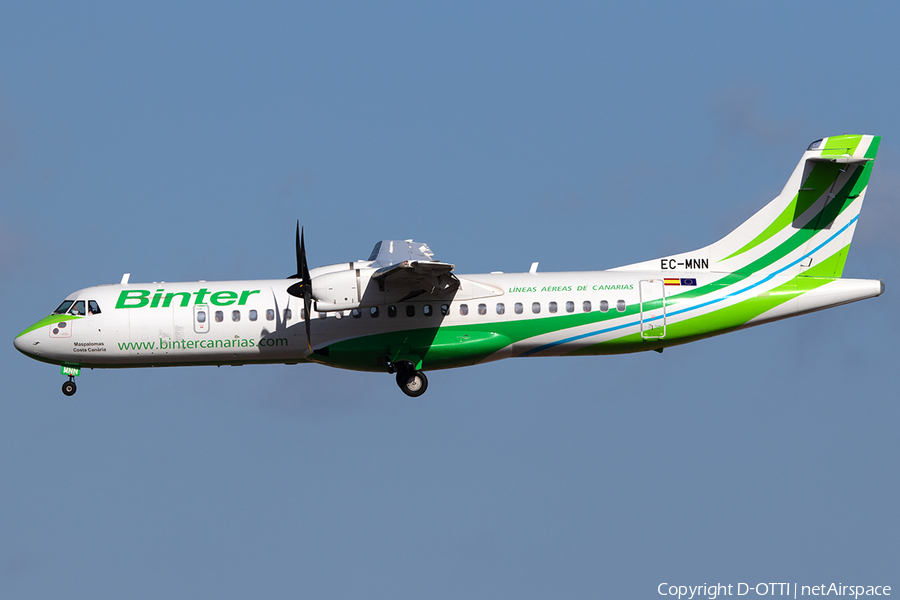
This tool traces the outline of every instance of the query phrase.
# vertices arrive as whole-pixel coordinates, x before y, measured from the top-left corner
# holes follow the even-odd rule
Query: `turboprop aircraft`
[[[286,280],[268,280],[132,284],[127,273],[118,284],[89,287],[70,294],[51,314],[30,326],[14,339],[15,348],[33,359],[62,366],[64,395],[76,393],[74,379],[82,369],[268,363],[318,363],[332,367],[395,374],[398,386],[409,396],[420,396],[427,388],[426,370],[459,367],[514,357],[600,355],[656,350],[883,294],[882,281],[841,278],[881,137],[868,135],[842,135],[820,139],[810,144],[779,195],[731,233],[703,248],[607,270],[584,272],[537,272],[536,262],[528,273],[455,274],[453,264],[437,261],[427,244],[404,240],[378,241],[368,259],[309,269],[299,223],[296,237],[297,273]]]

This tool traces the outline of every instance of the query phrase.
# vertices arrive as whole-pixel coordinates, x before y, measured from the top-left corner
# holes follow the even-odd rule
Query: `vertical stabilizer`
[[[840,278],[863,201],[880,140],[880,136],[864,135],[841,135],[821,139],[810,144],[779,195],[733,231],[712,245],[693,251],[622,267],[613,270],[677,270],[751,274],[762,271],[779,273],[790,276],[803,275]]]
[[[842,135],[817,140],[809,146],[779,196],[727,236],[709,247],[711,270],[723,272],[754,272],[776,266],[785,267],[784,275],[797,275],[814,267],[817,275],[835,277],[841,275],[863,201],[880,137],[867,135]]]

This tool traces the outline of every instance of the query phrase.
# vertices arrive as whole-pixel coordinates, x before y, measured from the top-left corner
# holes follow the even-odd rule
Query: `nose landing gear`
[[[75,394],[77,390],[77,387],[72,376],[70,376],[68,381],[64,382],[62,386],[62,390],[63,394],[67,396],[71,396]]]
[[[389,364],[389,373],[396,373],[396,381],[402,392],[408,396],[413,397],[418,397],[425,393],[427,389],[428,383],[426,376],[421,370],[416,370],[414,365],[408,361],[400,361]]]

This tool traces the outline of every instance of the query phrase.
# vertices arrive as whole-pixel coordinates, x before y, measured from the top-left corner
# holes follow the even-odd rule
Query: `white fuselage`
[[[101,313],[74,317],[62,315],[16,339],[18,349],[40,360],[89,368],[219,364],[330,362],[310,352],[342,341],[371,336],[396,336],[411,331],[435,328],[459,332],[461,363],[469,333],[491,330],[503,333],[517,322],[533,330],[479,361],[526,355],[558,355],[629,333],[644,333],[703,312],[715,294],[705,294],[696,302],[684,301],[651,311],[642,307],[684,288],[662,285],[669,272],[594,271],[582,272],[487,274],[460,277],[461,286],[451,299],[422,296],[401,302],[353,310],[313,312],[310,325],[311,343],[307,341],[301,301],[286,292],[293,280],[264,280],[103,285],[82,289],[69,296],[69,300],[95,301]],[[751,325],[880,294],[880,281],[839,280],[828,283],[816,294],[806,293],[800,298],[756,318]],[[599,330],[593,321],[576,326],[558,319],[559,326],[541,326],[541,320],[594,313],[604,317],[605,329]],[[786,279],[771,278],[732,298],[718,298],[719,302],[739,302],[769,291]],[[647,345],[608,349],[610,353],[647,349],[678,342],[664,335],[646,336]],[[704,285],[709,273],[690,273],[695,285]],[[364,370],[379,370],[374,362]]]

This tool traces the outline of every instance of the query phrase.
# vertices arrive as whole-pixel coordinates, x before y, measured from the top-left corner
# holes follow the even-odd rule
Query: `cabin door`
[[[663,279],[640,280],[640,293],[641,337],[648,340],[664,339],[666,332],[665,286]]]

